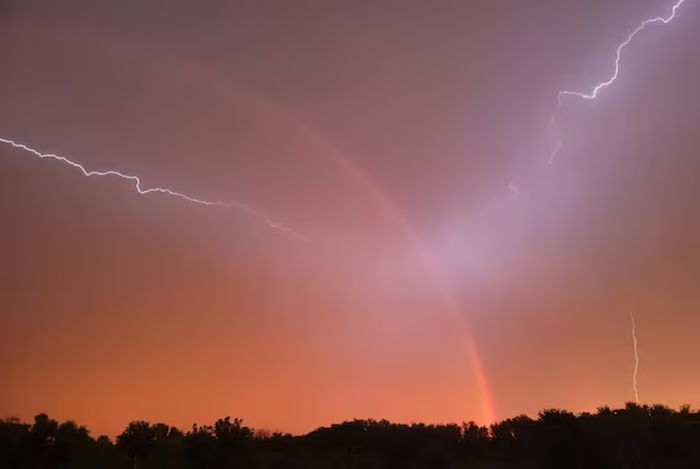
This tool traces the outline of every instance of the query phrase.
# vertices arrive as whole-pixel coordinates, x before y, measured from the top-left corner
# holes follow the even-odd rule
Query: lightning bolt
[[[548,125],[548,130],[553,142],[547,161],[551,164],[559,151],[563,142],[557,131],[557,115],[559,110],[563,104],[564,97],[568,96],[572,96],[587,100],[595,100],[604,89],[611,85],[617,80],[620,73],[622,55],[625,48],[632,42],[634,38],[646,28],[651,25],[659,23],[666,24],[670,23],[676,16],[677,11],[686,0],[677,0],[673,6],[669,15],[665,17],[655,17],[642,21],[637,28],[632,31],[623,42],[618,45],[616,51],[613,71],[609,78],[595,85],[590,92],[562,90],[558,92],[557,99],[557,104],[553,112]]]
[[[100,171],[88,169],[82,164],[63,156],[50,153],[44,153],[27,145],[5,138],[0,137],[0,143],[5,144],[38,158],[56,160],[78,170],[86,177],[97,176],[114,176],[132,182],[136,190],[140,195],[157,194],[162,194],[196,204],[213,207],[230,208],[237,208],[252,216],[262,220],[271,228],[281,231],[301,240],[308,240],[304,236],[284,224],[274,220],[267,215],[240,202],[216,201],[203,200],[165,187],[145,187],[140,177],[113,170]]]
[[[636,404],[639,402],[638,383],[637,381],[639,365],[638,344],[636,333],[636,325],[633,313],[630,311],[631,333],[633,341],[633,349],[635,361],[632,377],[633,390]]]

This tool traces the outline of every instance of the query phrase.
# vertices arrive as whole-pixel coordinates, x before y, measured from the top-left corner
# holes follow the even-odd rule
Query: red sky
[[[92,169],[114,169],[141,176],[146,185],[167,186],[205,199],[242,201],[301,232],[309,241],[295,239],[238,210],[202,207],[160,195],[139,196],[128,182],[113,178],[87,178],[59,162],[39,160],[8,146],[0,147],[0,293],[0,415],[28,418],[41,411],[88,425],[95,434],[116,434],[133,418],[187,426],[232,414],[254,426],[296,432],[352,417],[431,422],[485,420],[557,407],[580,411],[631,400],[633,359],[629,314],[635,312],[639,342],[641,400],[675,405],[700,402],[698,280],[700,273],[698,205],[698,55],[700,7],[688,0],[672,24],[648,29],[626,51],[619,80],[594,102],[567,101],[559,117],[564,144],[554,164],[546,165],[548,119],[560,89],[585,89],[609,75],[616,45],[643,19],[668,12],[672,2],[663,0],[520,1],[200,2],[96,2],[74,0],[57,5],[13,0],[0,5],[0,134],[44,151],[68,155]],[[511,182],[519,188],[517,199],[507,189]]]

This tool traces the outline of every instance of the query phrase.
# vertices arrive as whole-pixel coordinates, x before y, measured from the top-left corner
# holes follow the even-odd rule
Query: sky
[[[639,396],[642,403],[700,404],[698,279],[700,275],[698,158],[700,4],[687,0],[672,23],[648,27],[624,52],[619,79],[593,102],[567,97],[556,117],[563,144],[552,165],[546,162],[552,140],[547,128],[560,89],[588,90],[611,74],[616,48],[643,19],[670,13],[671,0],[321,1],[65,1],[0,1],[0,136],[71,158],[94,170],[112,169],[139,176],[145,185],[166,187],[203,199],[241,202],[302,235],[302,239],[240,209],[202,206],[160,194],[139,195],[131,182],[112,177],[87,177],[62,162],[43,160],[8,145],[0,145],[0,320],[0,417],[30,418],[38,412],[88,425],[94,435],[116,435],[131,419],[162,421],[185,428],[231,414],[254,427],[298,433],[351,418],[385,418],[400,422],[485,422],[554,407],[584,412],[633,400],[633,356],[630,314],[634,314],[639,345]]]

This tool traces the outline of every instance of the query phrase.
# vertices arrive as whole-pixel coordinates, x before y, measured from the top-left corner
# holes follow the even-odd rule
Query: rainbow
[[[463,313],[464,309],[451,288],[438,260],[421,239],[417,232],[403,215],[398,207],[381,186],[367,173],[359,168],[352,160],[345,156],[318,132],[305,122],[277,103],[262,94],[246,89],[246,96],[255,100],[256,103],[280,117],[290,124],[312,145],[321,149],[321,153],[332,160],[354,184],[367,194],[378,209],[395,225],[410,244],[420,261],[434,288],[438,293],[446,315],[454,322],[462,333],[464,352],[469,359],[474,375],[476,383],[481,415],[479,421],[483,424],[490,424],[496,421],[495,399],[491,391],[483,362],[475,341],[469,332]],[[207,67],[189,62],[181,64],[201,78],[216,86],[225,95],[232,95],[230,79],[222,77],[220,73]]]
[[[464,309],[451,288],[437,258],[421,239],[416,230],[403,215],[395,202],[389,197],[384,189],[366,172],[362,170],[349,158],[345,156],[317,131],[290,111],[268,97],[236,83],[236,91],[233,91],[232,81],[213,68],[192,61],[174,57],[164,58],[159,50],[159,61],[181,72],[185,72],[195,79],[204,81],[209,89],[213,88],[230,100],[244,96],[268,112],[279,117],[301,135],[308,143],[321,150],[321,154],[328,158],[358,187],[366,194],[377,208],[389,221],[395,225],[414,251],[439,298],[443,311],[455,324],[461,332],[463,349],[468,358],[474,373],[481,413],[480,423],[489,424],[495,421],[496,415],[493,395],[490,389],[484,366],[475,341],[469,332],[466,321],[462,313]],[[126,47],[121,39],[109,41],[107,45],[114,51],[140,57],[152,63],[154,58],[145,56],[143,47]]]

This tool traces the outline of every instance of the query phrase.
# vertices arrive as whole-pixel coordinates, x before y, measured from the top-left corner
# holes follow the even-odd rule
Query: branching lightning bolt
[[[82,164],[63,156],[50,153],[44,153],[27,145],[5,138],[0,137],[0,142],[39,158],[59,161],[78,170],[86,177],[97,176],[114,176],[132,182],[137,192],[142,195],[154,194],[158,193],[184,200],[195,204],[225,208],[236,208],[264,221],[270,227],[279,230],[302,240],[308,240],[304,236],[283,224],[241,202],[211,201],[201,199],[164,187],[144,187],[140,177],[113,170],[98,171],[88,169]]]
[[[595,100],[598,96],[600,92],[615,82],[620,74],[621,60],[624,49],[632,42],[636,35],[643,31],[647,26],[658,23],[667,24],[673,20],[676,16],[677,11],[686,0],[677,0],[673,6],[669,15],[665,17],[655,17],[642,21],[637,28],[632,31],[623,42],[618,45],[616,52],[613,72],[609,78],[595,85],[590,92],[562,90],[557,94],[557,104],[548,125],[548,131],[553,137],[553,143],[548,158],[548,163],[552,163],[562,145],[562,141],[556,130],[557,119],[557,113],[559,109],[563,104],[563,98],[566,96],[574,96],[582,99],[591,100]]]
[[[638,383],[637,381],[639,365],[638,344],[636,333],[636,325],[633,313],[631,311],[630,315],[631,329],[631,333],[633,341],[633,349],[635,362],[632,377],[633,390],[636,404],[639,402]]]

